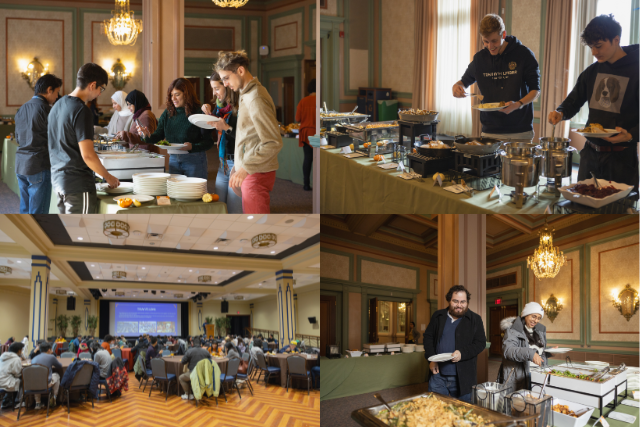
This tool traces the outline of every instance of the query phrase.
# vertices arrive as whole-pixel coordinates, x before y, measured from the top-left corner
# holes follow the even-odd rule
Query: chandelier
[[[27,65],[24,70],[21,74],[23,78],[27,82],[31,89],[34,89],[37,81],[40,77],[49,73],[48,68],[49,64],[44,65],[40,63],[37,57]]]
[[[212,281],[211,280],[211,276],[208,275],[198,276],[198,282],[204,283]]]
[[[112,279],[122,279],[126,278],[126,272],[122,271],[113,271],[112,274]]]
[[[12,273],[12,268],[7,266],[0,266],[0,274],[7,275],[11,275]]]
[[[253,237],[251,240],[252,247],[256,249],[261,249],[273,247],[277,242],[277,235],[272,233],[263,233]]]
[[[527,258],[527,266],[532,269],[534,274],[538,279],[553,278],[557,275],[560,269],[565,263],[565,258],[563,252],[557,247],[553,247],[553,230],[549,230],[546,220],[544,230],[540,232],[540,245],[535,250],[533,255]]]
[[[129,226],[126,222],[118,220],[108,220],[103,223],[103,231],[104,235],[110,238],[121,239],[126,239],[129,235]]]
[[[138,20],[134,19],[134,12],[130,11],[129,0],[115,0],[115,10],[112,11],[112,18],[108,20],[103,21],[103,27],[111,45],[125,45],[130,46],[134,45],[140,32],[142,32],[142,20]]]
[[[249,0],[212,0],[215,5],[222,7],[234,7],[236,8],[244,6],[248,1]]]

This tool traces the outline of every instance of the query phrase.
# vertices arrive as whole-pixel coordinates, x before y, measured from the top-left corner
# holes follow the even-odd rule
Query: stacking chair
[[[22,385],[21,385],[23,392],[20,399],[19,408],[17,419],[19,421],[22,405],[25,395],[47,395],[47,418],[49,413],[49,407],[51,396],[53,391],[53,387],[49,387],[49,383],[48,379],[49,373],[49,368],[45,366],[37,364],[33,364],[24,368],[22,371]]]
[[[311,372],[306,370],[306,358],[299,356],[291,356],[286,359],[288,368],[287,379],[287,393],[289,388],[289,383],[292,376],[296,377],[303,377],[307,379],[308,389],[308,396],[310,393],[310,389],[309,385],[311,380]]]
[[[268,384],[268,381],[271,376],[275,374],[279,377],[281,373],[281,369],[279,367],[267,366],[266,361],[262,353],[257,352],[256,357],[259,371],[260,370],[258,378],[256,381],[258,383],[261,375],[264,373],[265,387],[266,388]]]
[[[263,350],[264,352],[268,352],[269,350],[268,342],[266,341],[264,341],[263,344]]]
[[[175,381],[177,387],[177,378],[175,374],[167,374],[166,369],[166,363],[163,359],[159,358],[151,359],[151,364],[153,379],[152,386],[151,384],[149,398],[154,384],[166,383],[166,392],[165,401],[167,400],[170,383]]]
[[[69,350],[69,344],[68,342],[64,342],[64,344],[63,342],[60,350],[61,352],[65,352]]]
[[[92,356],[90,352],[82,352],[84,353],[80,353],[80,357],[78,358],[83,359],[92,360]]]
[[[69,388],[64,389],[66,393],[66,397],[68,410],[68,413],[70,413],[70,392],[79,391],[85,391],[85,402],[87,395],[91,395],[92,408],[94,408],[93,396],[89,391],[89,389],[93,373],[93,365],[88,363],[83,366],[79,372],[77,372]]]
[[[98,401],[100,398],[102,387],[103,387],[109,399],[110,404],[111,402],[111,395],[107,381],[104,379],[100,378],[98,385]],[[110,373],[111,375],[111,370]]]
[[[76,354],[72,352],[64,352],[61,354],[61,358],[72,358],[72,359],[76,357]]]
[[[245,353],[242,354],[242,360],[246,361],[250,361],[250,354],[245,352]]]
[[[122,353],[121,349],[117,348],[113,348],[115,349],[112,349],[112,354],[113,352],[114,357],[119,358],[122,360],[126,368],[128,365],[128,359],[123,359],[122,357]]]
[[[252,396],[253,396],[253,389],[250,380],[250,376],[252,372],[253,368],[253,361],[248,359],[245,360],[249,360],[249,363],[246,374],[238,373],[236,374],[237,379],[240,379],[245,381],[250,391]],[[244,361],[244,356],[248,355],[245,352],[245,355],[243,355],[243,359]]]
[[[137,356],[141,359],[141,365],[142,363],[143,370],[145,373],[140,382],[139,387],[141,386],[143,381],[147,381],[145,383],[145,388],[143,389],[143,393],[146,389],[146,386],[148,383],[149,378],[152,376],[152,370],[146,368],[146,364],[144,356],[140,355],[141,356]]]
[[[237,386],[236,382],[236,378],[238,371],[239,365],[241,360],[237,358],[233,358],[228,361],[225,374],[221,374],[220,379],[221,390],[225,398],[226,403],[227,401],[224,385],[230,382],[232,391],[233,386],[235,386],[239,396],[241,400],[240,390]]]

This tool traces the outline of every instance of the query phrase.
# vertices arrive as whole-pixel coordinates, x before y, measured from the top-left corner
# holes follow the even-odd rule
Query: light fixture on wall
[[[551,321],[553,324],[553,322],[563,308],[561,301],[552,294],[546,301],[542,300],[542,305],[544,312]]]
[[[222,7],[232,7],[236,8],[241,7],[247,4],[248,0],[212,0],[215,5]]]
[[[138,20],[134,19],[134,12],[130,11],[129,0],[115,0],[115,10],[112,11],[112,17],[108,20],[103,21],[103,27],[109,41],[113,45],[125,45],[130,46],[134,45],[140,32],[142,32],[142,20]]]
[[[277,235],[272,233],[263,233],[253,237],[251,240],[252,247],[256,249],[260,249],[269,248],[275,246],[277,242]]]
[[[48,70],[49,64],[44,65],[36,58],[27,65],[21,75],[27,82],[30,88],[34,89],[37,81],[40,77],[50,72]]]
[[[123,90],[127,82],[131,79],[132,75],[128,72],[125,66],[118,58],[117,61],[111,68],[111,72],[109,78],[114,88],[118,91]]]
[[[534,255],[527,257],[527,266],[532,269],[534,274],[538,279],[553,278],[557,275],[560,269],[565,263],[565,258],[563,252],[557,247],[553,247],[553,229],[549,230],[546,219],[545,220],[545,226],[544,230],[540,232],[540,246],[534,250]]]
[[[0,266],[0,274],[5,275],[11,275],[12,273],[12,268],[7,266]]]
[[[122,279],[126,278],[126,272],[122,271],[113,271],[112,274],[112,279]]]
[[[615,290],[612,291],[612,303],[615,308],[618,309],[628,322],[632,316],[638,311],[639,305],[639,297],[638,293],[635,289],[631,288],[630,284],[627,284],[625,288],[617,295]]]
[[[129,226],[126,222],[118,220],[111,220],[103,222],[103,231],[104,235],[110,238],[121,239],[126,239],[129,235]]]

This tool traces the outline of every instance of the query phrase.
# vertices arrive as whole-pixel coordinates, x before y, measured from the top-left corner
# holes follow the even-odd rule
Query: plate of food
[[[166,140],[162,140],[155,144],[154,145],[160,148],[168,149],[171,148],[178,148],[183,147],[186,145],[183,143],[170,143],[170,142]]]
[[[503,109],[506,105],[504,101],[500,101],[502,102],[487,103],[479,104],[473,106],[471,107],[480,111],[497,111]]]
[[[627,197],[633,188],[631,185],[598,179],[599,189],[595,185],[595,180],[592,178],[587,180],[582,181],[562,187],[559,190],[565,199],[594,208],[599,208],[606,205]]]
[[[410,109],[404,110],[398,112],[400,120],[406,121],[417,122],[424,122],[433,121],[437,119],[439,113],[437,111],[416,109]]]
[[[189,115],[188,119],[191,123],[198,127],[205,129],[213,129],[215,128],[207,123],[209,122],[221,120],[219,117],[203,114],[194,114],[190,116]]]
[[[453,353],[444,353],[436,355],[435,355],[428,358],[429,362],[443,362],[451,360],[453,357]]]
[[[586,137],[597,138],[603,138],[612,136],[621,133],[613,129],[606,129],[601,125],[597,123],[591,123],[584,128],[575,130],[575,132],[581,135]]]

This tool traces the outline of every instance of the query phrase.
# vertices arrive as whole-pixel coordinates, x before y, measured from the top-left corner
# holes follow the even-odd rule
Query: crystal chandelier
[[[222,7],[234,7],[236,8],[244,6],[248,1],[249,0],[212,0],[215,5]]]
[[[103,27],[111,45],[126,45],[130,46],[134,45],[140,32],[142,32],[142,20],[138,20],[134,19],[134,12],[130,11],[129,0],[115,0],[115,10],[112,11],[112,18],[108,20],[103,21]]]
[[[535,275],[538,279],[553,278],[557,275],[560,269],[565,263],[565,258],[563,252],[557,247],[553,247],[553,230],[549,230],[546,220],[544,230],[540,232],[540,245],[535,250],[533,255],[528,257],[527,262],[528,267],[532,269]]]

